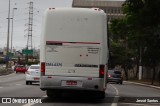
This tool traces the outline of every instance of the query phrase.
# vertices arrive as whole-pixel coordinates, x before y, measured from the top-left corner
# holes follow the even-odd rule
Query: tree
[[[129,65],[126,64],[129,60],[132,65],[135,62],[129,59],[134,58],[136,61],[137,66],[142,63],[139,63],[140,57],[142,57],[142,60],[143,65],[151,67],[153,70],[152,83],[152,85],[155,78],[155,74],[156,68],[155,68],[160,62],[160,49],[159,51],[160,45],[160,18],[160,10],[159,6],[160,4],[160,0],[126,0],[122,7],[122,9],[125,15],[125,17],[121,19],[111,21],[110,29],[111,35],[110,41],[111,45],[111,49],[112,63],[116,64],[119,63],[126,69]],[[141,49],[142,51],[142,56],[140,54]]]
[[[132,58],[134,54],[133,50],[128,47],[128,39],[129,31],[128,27],[129,28],[124,19],[120,19],[118,20],[116,19],[111,21],[110,30],[110,50],[111,54],[110,63],[112,68],[116,66],[114,65],[121,65],[124,70],[126,78],[127,81],[128,79],[128,69],[132,68],[133,62]]]
[[[153,70],[152,85],[155,78],[155,68],[160,62],[160,52],[158,48],[160,48],[159,44],[160,38],[160,30],[159,32],[160,24],[160,10],[159,6],[160,4],[160,0],[126,0],[124,4],[123,5],[123,11],[126,15],[127,24],[131,25],[129,27],[133,29],[133,31],[136,31],[135,34],[130,34],[135,38],[134,43],[137,44],[138,48],[143,48],[144,52],[143,57],[143,64],[146,66],[150,66]]]

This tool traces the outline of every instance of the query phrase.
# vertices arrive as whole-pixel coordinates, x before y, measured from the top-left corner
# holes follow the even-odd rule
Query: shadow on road
[[[118,84],[115,82],[108,82],[108,84],[112,84],[119,85],[126,85],[124,83],[122,84]]]
[[[95,97],[83,96],[79,95],[75,96],[77,95],[62,95],[64,96],[56,97],[52,97],[54,98],[48,97],[47,97],[43,99],[42,100],[43,103],[92,103],[96,104],[105,103],[112,103],[114,99],[114,97],[107,97],[103,99],[99,99]]]
[[[103,103],[103,100],[96,99],[86,98],[76,98],[78,97],[74,98],[76,97],[70,98],[72,97],[68,98],[61,98],[63,97],[55,98],[50,98],[48,97],[42,100],[43,103]]]
[[[40,84],[38,83],[33,83],[30,85],[30,84],[26,86],[40,86]]]

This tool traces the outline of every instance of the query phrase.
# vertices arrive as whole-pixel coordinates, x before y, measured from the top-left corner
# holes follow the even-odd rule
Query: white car
[[[40,80],[40,65],[31,65],[26,72],[26,85],[31,84],[33,83],[31,82],[39,82]]]

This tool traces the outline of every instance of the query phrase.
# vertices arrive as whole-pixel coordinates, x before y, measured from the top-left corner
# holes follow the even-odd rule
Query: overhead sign
[[[33,54],[33,50],[31,50],[23,49],[22,52],[24,54]]]
[[[14,53],[9,52],[8,55],[12,57],[13,57]]]

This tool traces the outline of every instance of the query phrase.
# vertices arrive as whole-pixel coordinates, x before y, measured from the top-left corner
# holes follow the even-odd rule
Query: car
[[[14,70],[16,73],[20,72],[21,73],[25,73],[27,70],[25,66],[23,65],[16,65],[14,69]]]
[[[31,65],[26,72],[26,85],[32,84],[34,82],[39,82],[40,80],[40,65]]]
[[[122,72],[118,70],[108,70],[108,75],[107,82],[116,82],[118,85],[118,83],[123,84],[123,79]]]

